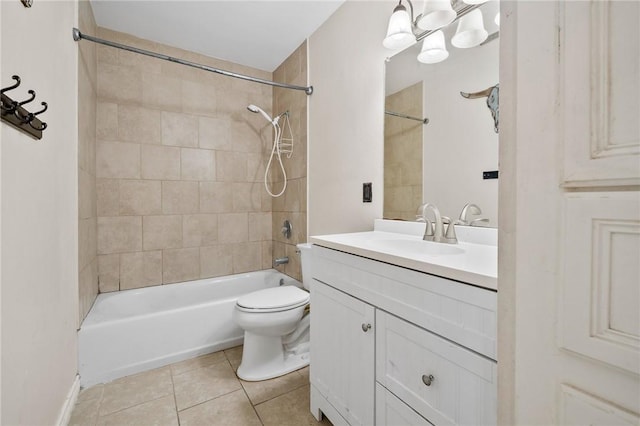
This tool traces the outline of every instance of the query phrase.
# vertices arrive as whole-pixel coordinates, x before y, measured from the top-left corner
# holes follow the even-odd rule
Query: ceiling
[[[97,25],[106,28],[213,57],[271,72],[272,72],[342,4],[345,0],[299,0],[291,1],[249,0],[202,1],[128,0],[91,0]]]

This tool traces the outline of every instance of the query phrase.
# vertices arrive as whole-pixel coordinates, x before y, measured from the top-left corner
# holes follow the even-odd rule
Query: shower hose
[[[275,130],[275,134],[271,154],[265,169],[264,182],[265,188],[269,195],[274,198],[279,197],[284,193],[287,185],[287,178],[285,169],[281,158],[280,145],[280,139],[282,135],[282,131],[278,123],[279,116],[272,123]],[[268,183],[268,176],[269,170],[273,161],[274,156],[278,156],[277,157],[283,176],[284,183],[282,189],[279,193],[275,194],[270,190]]]

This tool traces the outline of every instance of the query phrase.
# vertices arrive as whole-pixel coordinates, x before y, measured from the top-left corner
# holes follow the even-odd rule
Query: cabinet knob
[[[422,379],[423,383],[427,386],[430,386],[435,379],[433,375],[422,375]]]
[[[366,332],[371,329],[371,324],[364,324],[363,322],[362,327],[363,332]]]

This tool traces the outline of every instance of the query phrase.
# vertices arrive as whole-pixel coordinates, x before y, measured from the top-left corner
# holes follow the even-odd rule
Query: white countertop
[[[497,290],[497,245],[480,244],[469,242],[460,242],[456,245],[441,243],[426,242],[422,240],[422,235],[410,235],[416,232],[407,233],[404,229],[399,232],[386,232],[394,227],[389,225],[389,221],[376,221],[376,230],[367,232],[311,236],[309,241],[316,245],[427,273],[471,284],[493,290]],[[417,224],[413,221],[412,230],[420,229],[424,230],[424,224]],[[486,232],[495,232],[494,229]]]

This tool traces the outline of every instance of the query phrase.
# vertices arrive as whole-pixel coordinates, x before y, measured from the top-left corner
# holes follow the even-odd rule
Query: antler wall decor
[[[492,116],[494,120],[494,130],[497,134],[499,131],[499,84],[488,88],[482,91],[472,93],[460,92],[461,96],[468,99],[475,99],[485,97],[487,97],[487,105],[491,112]]]

